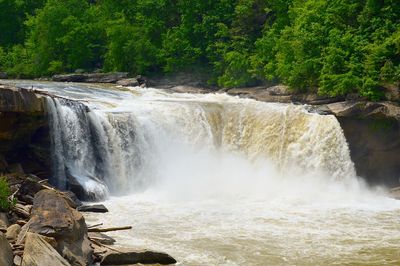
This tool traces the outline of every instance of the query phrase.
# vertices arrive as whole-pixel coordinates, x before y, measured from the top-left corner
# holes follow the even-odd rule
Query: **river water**
[[[223,94],[176,94],[161,90],[134,88],[122,89],[115,86],[29,82],[18,81],[18,85],[46,91],[64,98],[48,99],[52,138],[55,173],[52,181],[60,187],[66,187],[67,168],[89,192],[103,199],[110,212],[103,215],[87,215],[88,224],[103,223],[107,226],[132,225],[134,230],[112,233],[119,245],[162,250],[176,258],[180,265],[400,265],[400,203],[385,196],[385,188],[368,188],[356,175],[345,138],[336,118],[308,112],[306,106],[260,102],[233,97]]]

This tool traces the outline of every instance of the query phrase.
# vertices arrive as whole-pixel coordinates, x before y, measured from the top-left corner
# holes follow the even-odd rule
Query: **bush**
[[[7,181],[4,177],[1,177],[0,180],[0,211],[3,210],[3,211],[7,210],[11,207],[12,203],[9,199],[9,198],[11,195],[11,193],[8,182]]]

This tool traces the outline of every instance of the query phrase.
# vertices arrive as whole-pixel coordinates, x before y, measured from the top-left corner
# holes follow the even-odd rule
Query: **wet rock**
[[[113,73],[91,73],[87,74],[83,73],[65,74],[61,75],[54,75],[52,78],[53,81],[64,82],[78,82],[99,83],[115,83],[120,80],[125,79],[128,77],[128,73],[124,72],[117,72]]]
[[[0,265],[3,266],[12,266],[13,264],[13,255],[11,247],[4,234],[2,233],[0,233]]]
[[[127,250],[127,251],[118,252],[114,251],[110,251],[104,255],[101,265],[114,265],[135,264],[159,264],[164,265],[175,264],[177,261],[169,255],[165,253],[146,250],[140,251]]]
[[[89,201],[97,201],[101,200],[105,198],[108,192],[107,187],[101,180],[93,176],[81,176],[73,174],[69,169],[66,170],[67,180],[67,188],[75,194],[80,200]]]
[[[16,241],[21,230],[21,226],[17,224],[13,224],[7,228],[6,236],[7,240],[11,242],[15,242]]]
[[[83,212],[103,213],[109,212],[108,211],[108,210],[104,205],[100,204],[96,204],[94,205],[84,205],[77,208],[78,211]]]
[[[59,254],[43,237],[38,234],[32,233],[27,233],[25,244],[25,246],[22,263],[23,266],[41,266],[45,265],[60,266],[70,266],[70,263]]]
[[[88,234],[90,239],[92,239],[102,244],[107,245],[113,245],[116,241],[115,239],[105,234],[97,232],[89,232]]]
[[[117,81],[117,84],[121,86],[132,87],[140,86],[140,85],[139,81],[135,78],[132,78],[128,79],[124,79]]]
[[[34,202],[31,213],[31,218],[27,224],[22,228],[21,235],[25,227],[30,232],[31,232],[54,238],[57,242],[57,246],[56,250],[73,265],[86,265],[92,263],[92,255],[93,251],[87,236],[87,228],[84,218],[81,213],[70,207],[68,203],[60,193],[52,190],[42,190],[35,195]]]

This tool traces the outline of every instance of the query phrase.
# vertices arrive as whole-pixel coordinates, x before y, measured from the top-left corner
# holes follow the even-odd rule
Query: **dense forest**
[[[208,74],[210,84],[228,87],[255,85],[267,81],[278,82],[289,85],[295,91],[314,91],[331,96],[355,93],[377,100],[382,96],[382,87],[400,83],[400,0],[185,0],[0,0],[0,71],[6,72],[13,77],[39,77],[82,69],[88,71],[100,69],[104,71],[125,71],[135,74],[171,73],[181,71],[199,71]]]

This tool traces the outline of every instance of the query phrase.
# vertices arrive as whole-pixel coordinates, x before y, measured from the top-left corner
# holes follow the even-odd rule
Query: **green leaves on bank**
[[[182,0],[90,0],[67,0],[63,1],[49,0],[0,0],[0,70],[17,77],[37,77],[80,69],[89,70],[102,69],[106,71],[127,71],[133,74],[147,74],[188,70],[208,70],[210,83],[227,87],[254,85],[266,81],[279,82],[289,85],[294,91],[312,91],[332,96],[356,93],[377,101],[382,97],[384,87],[398,86],[400,75],[400,0],[379,1],[375,0],[206,0],[202,1]]]

